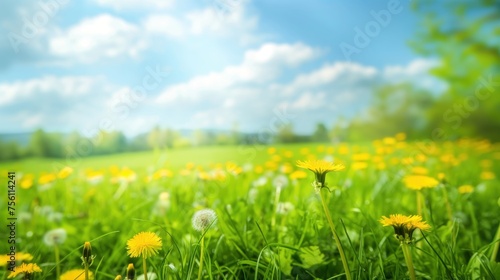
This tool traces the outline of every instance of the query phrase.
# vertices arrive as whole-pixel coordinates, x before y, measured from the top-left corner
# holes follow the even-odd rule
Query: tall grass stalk
[[[200,260],[198,276],[198,280],[202,279],[203,266],[204,252],[204,234],[201,238],[200,245]]]
[[[320,196],[324,211],[329,225],[339,251],[346,276],[347,280],[351,280],[352,279],[350,271],[347,260],[345,256],[343,248],[338,235],[335,229],[334,223],[333,222],[323,195],[322,188],[320,191]]]

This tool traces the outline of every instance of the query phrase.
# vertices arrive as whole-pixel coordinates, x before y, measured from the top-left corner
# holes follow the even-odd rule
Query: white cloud
[[[447,87],[445,83],[430,75],[428,73],[429,70],[439,65],[439,62],[435,60],[421,59],[415,59],[406,66],[386,66],[383,72],[383,76],[386,81],[390,83],[395,83],[412,82],[418,87],[429,90],[435,92],[440,92],[444,91]]]
[[[258,16],[248,15],[245,5],[242,1],[223,1],[226,2],[234,2],[234,4],[228,5],[218,5],[219,0],[213,0],[212,4],[213,5],[204,9],[191,12],[186,15],[187,20],[192,34],[197,35],[222,36],[233,37],[239,38],[240,43],[245,44],[258,40],[257,36],[251,34],[254,29],[255,30],[258,24]]]
[[[277,89],[282,90],[286,93],[290,94],[297,91],[320,87],[333,86],[341,84],[353,85],[361,83],[365,81],[371,81],[377,74],[377,69],[350,62],[337,62],[337,63],[325,65],[318,69],[308,73],[298,75],[291,83],[286,85],[286,87]]]
[[[111,119],[113,129],[120,129],[130,136],[145,131],[157,124],[178,128],[211,128],[228,129],[237,122],[243,131],[271,131],[284,120],[293,120],[297,132],[308,133],[314,122],[321,121],[328,125],[341,115],[348,117],[362,112],[369,104],[375,86],[388,83],[398,83],[404,80],[419,86],[423,79],[433,80],[426,72],[432,64],[424,61],[415,61],[404,66],[379,69],[349,62],[341,62],[326,64],[307,72],[300,67],[315,59],[322,51],[303,44],[277,44],[269,43],[245,53],[240,64],[229,66],[220,71],[194,77],[188,81],[170,85],[158,94],[150,92],[145,99],[130,105],[125,118],[116,111],[117,105],[130,91],[130,87],[111,84],[102,77],[75,76],[63,77],[46,76],[41,78],[0,84],[0,119],[7,119],[25,129],[33,129],[39,126],[57,130],[84,129],[97,130],[102,119]]]
[[[101,77],[75,76],[59,77],[49,76],[39,78],[0,84],[0,91],[3,93],[0,99],[0,119],[11,119],[15,123],[20,124],[22,128],[29,129],[33,129],[40,125],[49,126],[52,128],[64,128],[71,127],[74,129],[81,127],[82,124],[94,118],[102,112],[105,101],[110,95],[106,93],[113,92],[117,87],[108,83]]]
[[[22,103],[34,101],[38,97],[45,97],[52,101],[55,99],[72,99],[79,96],[92,95],[92,90],[102,85],[102,78],[80,76],[72,77],[64,77],[46,76],[41,78],[0,84],[0,91],[2,94],[0,97],[0,106],[8,106],[15,103]]]
[[[165,89],[154,102],[165,109],[174,108],[183,108],[186,113],[176,111],[179,122],[187,126],[201,125],[207,127],[228,128],[234,122],[240,122],[242,129],[255,130],[255,124],[269,123],[275,116],[274,111],[282,107],[292,115],[301,116],[293,120],[299,131],[309,127],[316,121],[323,121],[328,124],[340,115],[348,117],[361,113],[369,105],[376,86],[406,82],[419,86],[423,79],[439,83],[426,72],[434,64],[423,60],[416,60],[404,66],[380,69],[350,62],[339,62],[327,64],[308,72],[301,72],[299,67],[294,69],[290,66],[300,66],[318,56],[322,52],[302,44],[265,44],[259,48],[246,52],[241,64],[228,67],[221,71],[195,77],[186,82],[172,85]],[[284,78],[282,74],[285,70],[294,72]],[[248,123],[254,123],[249,128]]]
[[[51,53],[57,57],[73,59],[83,63],[91,63],[99,60],[103,58],[114,58],[122,56],[136,57],[141,50],[145,49],[146,43],[142,38],[140,27],[108,14],[102,14],[92,18],[88,18],[83,20],[75,26],[71,27],[50,39],[49,46]]]
[[[235,86],[240,86],[246,84],[265,84],[272,81],[278,77],[286,67],[296,67],[318,56],[319,51],[303,44],[299,43],[290,45],[288,44],[278,44],[268,43],[255,50],[250,50],[245,53],[243,62],[239,65],[226,67],[224,70],[193,78],[187,82],[172,86],[168,88],[158,96],[157,101],[162,104],[174,103],[180,100],[186,101],[197,102],[205,95],[223,95],[225,91]]]
[[[110,7],[116,10],[128,10],[145,9],[149,9],[153,10],[170,8],[174,4],[175,0],[93,0],[102,6]]]
[[[179,37],[183,36],[186,32],[182,22],[175,18],[169,15],[161,15],[157,14],[155,15],[151,15],[146,18],[143,23],[144,28],[147,33],[164,35],[168,37]]]

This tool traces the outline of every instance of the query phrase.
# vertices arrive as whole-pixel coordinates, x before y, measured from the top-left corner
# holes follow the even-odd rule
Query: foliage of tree
[[[411,45],[419,54],[438,59],[440,64],[433,69],[431,73],[449,83],[449,88],[430,111],[429,119],[433,122],[433,127],[442,128],[446,133],[447,137],[461,136],[484,137],[500,141],[500,118],[496,117],[500,109],[500,0],[456,1],[437,1],[426,0],[412,2],[417,13],[422,17],[422,27]]]
[[[330,140],[330,138],[328,130],[325,124],[323,123],[317,123],[316,126],[315,130],[312,135],[311,138],[312,141],[317,142],[329,142]]]
[[[395,135],[396,133],[403,132],[407,134],[409,138],[429,138],[432,136],[427,133],[429,125],[428,118],[428,112],[435,104],[435,97],[430,93],[424,90],[416,88],[409,84],[400,84],[398,85],[387,85],[380,87],[375,90],[373,103],[365,114],[355,118],[346,126],[341,134],[346,135],[349,140],[357,141],[377,139],[390,135]]]
[[[30,140],[29,146],[28,150],[30,155],[37,157],[61,157],[64,153],[61,134],[57,133],[47,133],[41,129],[37,129],[33,134]]]
[[[4,142],[0,141],[0,161],[16,160],[24,156],[21,147],[15,142]]]

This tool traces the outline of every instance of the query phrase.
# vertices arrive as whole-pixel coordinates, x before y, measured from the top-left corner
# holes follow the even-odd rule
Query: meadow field
[[[21,161],[0,163],[4,191],[2,195],[2,229],[0,279],[10,278],[8,216],[16,217],[15,237],[16,265],[35,263],[37,268],[18,275],[15,279],[85,279],[84,266],[88,266],[88,279],[128,279],[134,265],[135,279],[482,279],[500,279],[499,248],[500,236],[500,145],[483,140],[468,139],[438,143],[428,142],[406,142],[403,133],[372,142],[325,144],[317,143],[263,146],[200,147],[71,159],[25,159]],[[421,217],[410,235],[402,235],[397,229],[408,229],[397,222],[396,214]],[[7,210],[9,172],[15,172],[15,212],[12,216]],[[196,220],[192,216],[207,208],[215,212]],[[316,173],[327,173],[326,184],[320,186]],[[341,246],[332,238],[337,233]],[[328,167],[323,172],[315,164]],[[143,268],[149,271],[145,278]]]

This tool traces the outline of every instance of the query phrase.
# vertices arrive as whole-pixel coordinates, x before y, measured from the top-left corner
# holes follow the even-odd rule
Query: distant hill
[[[24,147],[28,146],[32,132],[26,132],[22,133],[0,133],[0,141],[3,142],[15,142]]]

